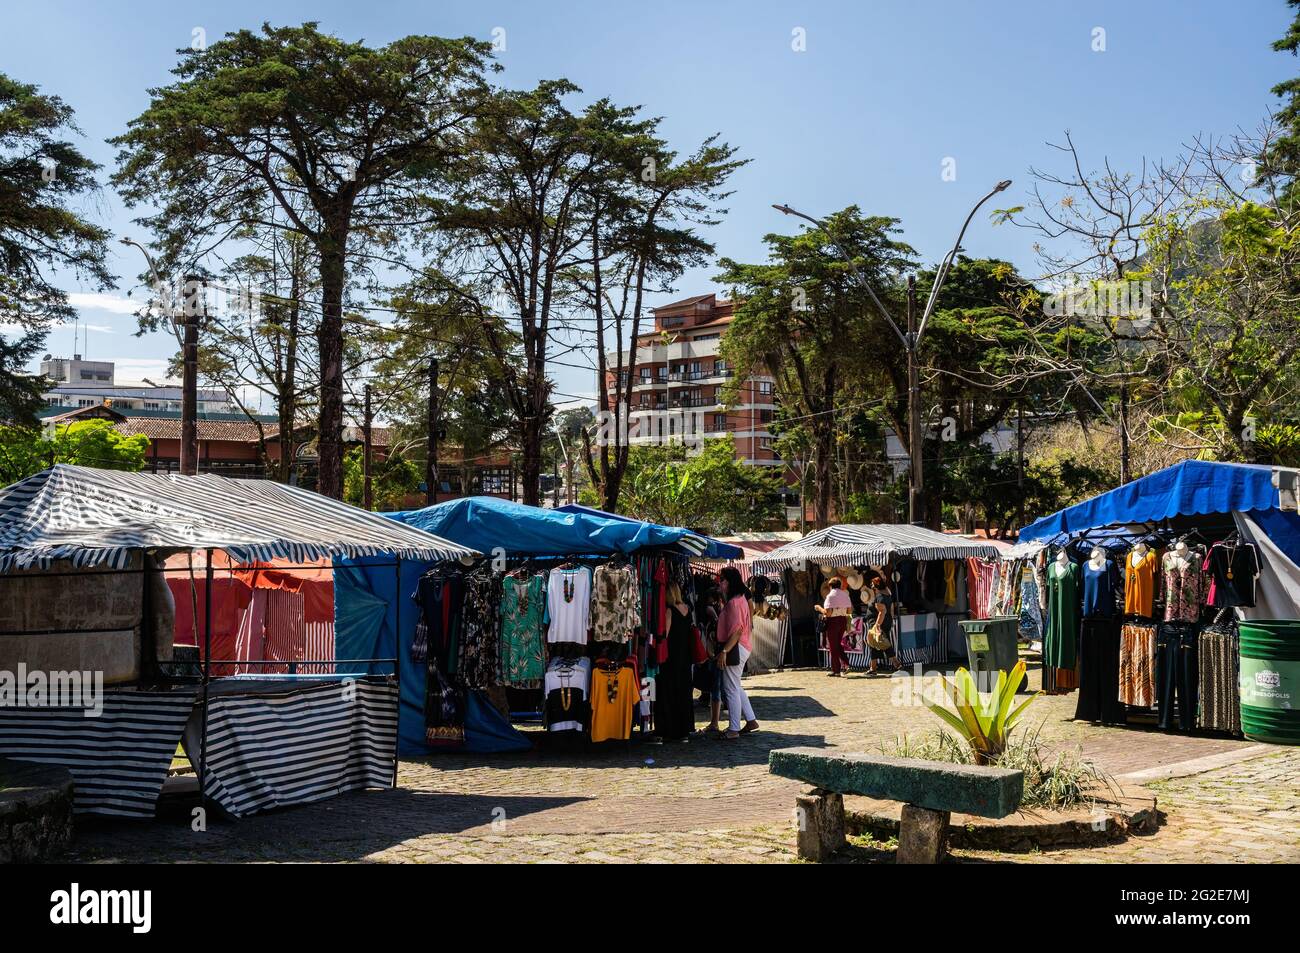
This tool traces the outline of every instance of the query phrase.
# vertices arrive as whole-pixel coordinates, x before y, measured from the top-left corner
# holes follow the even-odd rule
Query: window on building
[[[721,432],[727,430],[727,415],[724,413],[717,413],[712,416],[713,425],[711,429],[715,432]]]
[[[720,339],[720,333],[712,333],[708,334],[698,335],[691,339],[694,342],[700,342]]]
[[[774,411],[770,410],[761,410],[759,413],[759,418],[762,423],[766,424],[771,422],[774,417]]]
[[[642,381],[649,381],[651,376],[651,368],[642,366],[639,370]]]
[[[760,381],[758,384],[758,393],[761,395],[771,395],[773,391],[773,384],[769,381]]]

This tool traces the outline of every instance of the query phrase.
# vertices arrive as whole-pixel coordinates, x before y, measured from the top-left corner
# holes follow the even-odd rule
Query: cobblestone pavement
[[[793,860],[792,808],[798,784],[767,774],[768,751],[800,745],[869,750],[903,733],[929,731],[939,724],[906,689],[916,680],[858,675],[832,680],[816,670],[765,674],[745,681],[763,730],[734,742],[706,739],[662,746],[632,743],[596,751],[562,751],[545,744],[529,754],[502,756],[446,756],[402,762],[397,790],[363,792],[236,822],[213,820],[207,833],[191,833],[188,814],[167,811],[154,823],[93,822],[81,825],[72,859],[169,861],[588,862],[780,862]],[[1298,860],[1297,790],[1300,786],[1300,752],[1263,748],[1266,754],[1195,776],[1151,783],[1170,821],[1157,835],[1103,848],[1013,856],[963,854],[970,860],[1063,861]],[[1211,757],[1248,756],[1262,749],[1242,740],[1169,734],[1143,727],[1103,728],[1072,722],[1075,696],[1041,697],[1027,720],[1052,747],[1076,748],[1111,776]],[[843,860],[889,860],[893,852],[860,841]]]

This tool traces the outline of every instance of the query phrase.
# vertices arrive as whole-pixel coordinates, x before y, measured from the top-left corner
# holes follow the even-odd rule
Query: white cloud
[[[143,306],[144,302],[106,293],[88,293],[74,292],[67,295],[68,303],[79,310],[98,310],[120,315],[133,315]]]
[[[118,383],[125,381],[142,381],[146,376],[158,384],[166,383],[168,361],[164,359],[150,359],[137,357],[95,356],[95,360],[113,361],[115,365],[115,376]]]

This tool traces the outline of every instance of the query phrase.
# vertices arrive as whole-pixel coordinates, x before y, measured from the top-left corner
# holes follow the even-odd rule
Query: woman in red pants
[[[842,671],[848,672],[849,664],[844,652],[842,641],[852,609],[852,601],[840,578],[836,577],[829,581],[830,589],[822,606],[815,607],[825,618],[825,636],[831,664],[830,677],[839,677]]]

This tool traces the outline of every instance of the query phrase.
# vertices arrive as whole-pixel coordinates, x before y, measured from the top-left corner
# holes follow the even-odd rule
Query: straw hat
[[[859,590],[863,587],[864,583],[862,575],[855,570],[850,570],[844,577],[847,587],[855,590]]]

